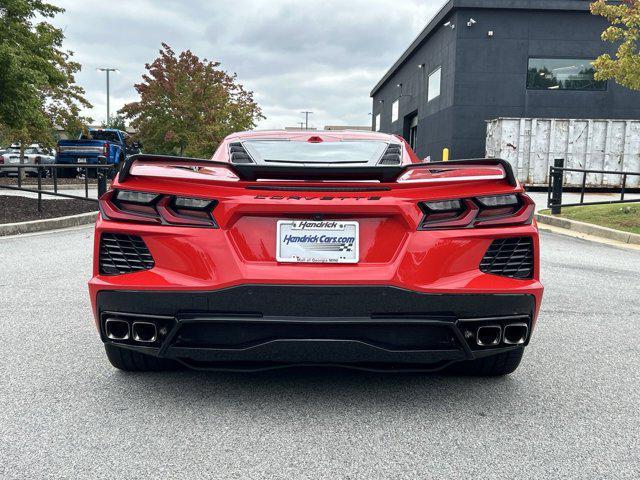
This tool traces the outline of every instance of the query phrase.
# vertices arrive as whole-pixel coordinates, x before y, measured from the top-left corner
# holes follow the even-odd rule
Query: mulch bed
[[[37,199],[17,196],[4,196],[0,195],[0,224],[7,223],[12,223],[43,219],[60,217],[89,212],[98,211],[98,203],[86,201],[70,199],[61,200],[47,199],[42,199],[42,212],[38,212],[37,207]]]
[[[57,181],[58,185],[77,185],[84,186],[85,178],[58,178]],[[0,177],[0,185],[17,186],[17,177],[13,176],[11,177]],[[22,185],[37,185],[37,177],[27,177],[22,180]],[[53,177],[42,178],[42,185],[53,185]],[[89,178],[89,185],[96,185],[96,180]]]

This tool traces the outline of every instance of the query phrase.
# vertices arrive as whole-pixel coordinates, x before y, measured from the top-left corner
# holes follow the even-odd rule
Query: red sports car
[[[331,365],[378,371],[431,371],[445,369],[476,375],[504,375],[516,370],[531,336],[544,291],[539,279],[539,245],[537,228],[533,220],[534,207],[506,161],[491,159],[422,163],[400,137],[380,133],[255,131],[233,134],[223,141],[211,160],[144,155],[128,158],[109,191],[102,197],[95,233],[94,275],[89,284],[96,324],[112,365],[123,370],[158,370],[183,365],[198,369],[256,370],[305,365]]]

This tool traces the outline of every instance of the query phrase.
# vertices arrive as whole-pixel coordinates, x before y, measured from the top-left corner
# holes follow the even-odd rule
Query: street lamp
[[[119,72],[119,70],[115,68],[100,67],[95,70],[99,71],[106,72],[106,87],[107,101],[106,105],[107,111],[107,117],[106,122],[108,128],[110,125],[110,87],[109,76],[110,72]]]

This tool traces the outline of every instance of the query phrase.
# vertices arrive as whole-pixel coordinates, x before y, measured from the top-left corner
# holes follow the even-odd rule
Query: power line
[[[309,115],[314,113],[311,111],[302,111],[301,113],[305,114],[305,129],[308,129],[308,125]]]

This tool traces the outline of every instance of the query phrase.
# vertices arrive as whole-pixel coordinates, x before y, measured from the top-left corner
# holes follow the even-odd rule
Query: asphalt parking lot
[[[0,478],[328,478],[424,478],[627,478],[640,478],[640,348],[636,331],[640,323],[640,251],[625,250],[549,233],[542,234],[543,281],[547,289],[538,328],[518,372],[502,379],[476,379],[430,375],[380,375],[330,370],[281,371],[258,375],[181,372],[165,374],[124,374],[113,369],[107,362],[91,318],[86,283],[90,275],[92,229],[88,228],[0,240],[0,372]]]

